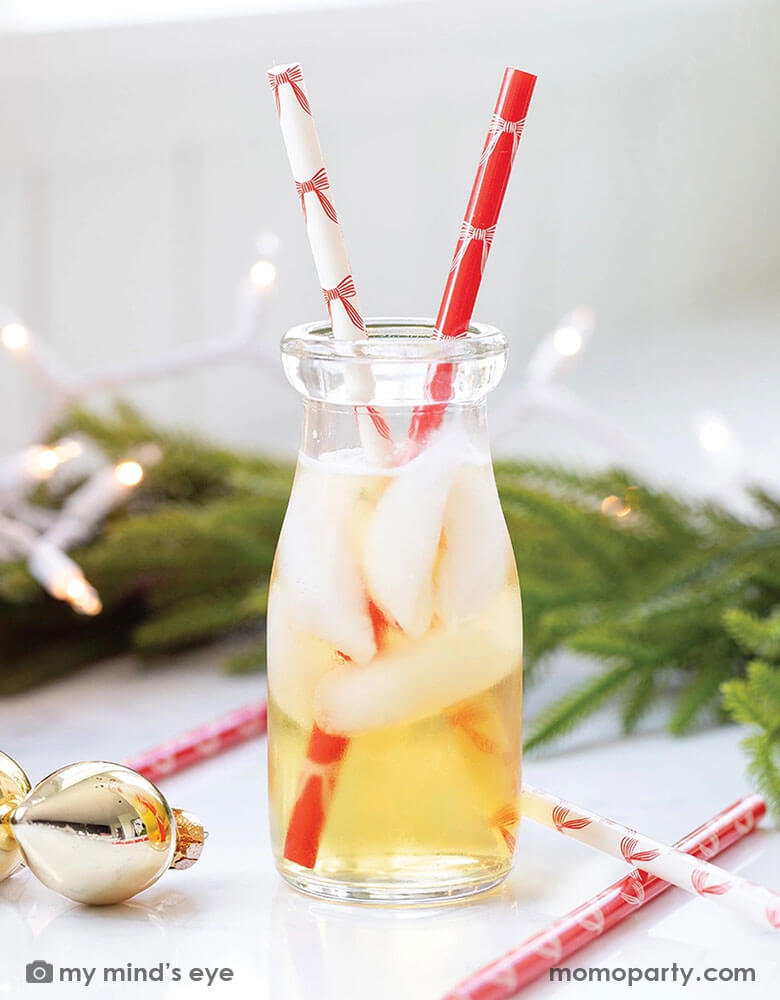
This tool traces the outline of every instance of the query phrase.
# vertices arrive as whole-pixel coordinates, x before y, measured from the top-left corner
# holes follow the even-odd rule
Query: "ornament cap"
[[[179,870],[185,870],[193,866],[201,856],[207,833],[196,816],[186,810],[172,809],[176,826],[175,852],[169,868]]]

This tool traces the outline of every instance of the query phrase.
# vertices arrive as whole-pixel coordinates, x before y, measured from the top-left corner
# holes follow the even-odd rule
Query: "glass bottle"
[[[393,903],[457,898],[483,891],[502,881],[511,869],[517,832],[521,753],[522,612],[515,561],[493,478],[486,419],[486,396],[503,376],[507,342],[496,329],[475,323],[461,339],[436,338],[428,319],[369,319],[367,338],[356,342],[334,341],[328,323],[297,326],[282,339],[282,359],[288,379],[304,398],[303,434],[295,478],[272,573],[268,610],[269,778],[272,842],[280,874],[297,888],[327,898]],[[431,380],[445,373],[449,389],[448,403],[429,403]]]

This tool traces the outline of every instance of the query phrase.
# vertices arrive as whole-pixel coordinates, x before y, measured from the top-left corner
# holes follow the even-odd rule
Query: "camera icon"
[[[26,964],[26,983],[52,983],[54,978],[53,967],[51,963],[41,960],[37,960]]]

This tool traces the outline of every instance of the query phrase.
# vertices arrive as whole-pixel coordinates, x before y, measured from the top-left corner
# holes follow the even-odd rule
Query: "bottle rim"
[[[352,341],[334,339],[330,321],[311,322],[293,326],[281,339],[281,352],[284,360],[331,362],[375,366],[384,362],[396,365],[400,362],[425,363],[447,362],[456,364],[499,357],[506,354],[508,347],[507,339],[495,326],[473,321],[460,337],[442,337],[437,334],[434,320],[426,317],[372,317],[365,320],[366,334]]]

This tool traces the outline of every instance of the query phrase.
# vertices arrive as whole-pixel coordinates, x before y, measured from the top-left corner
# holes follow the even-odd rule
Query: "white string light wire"
[[[142,446],[136,454],[113,466],[103,463],[65,500],[59,512],[51,512],[27,503],[27,494],[40,483],[51,478],[58,469],[82,455],[84,445],[76,439],[64,439],[53,445],[35,443],[0,460],[0,562],[24,558],[32,576],[53,596],[70,604],[77,612],[93,616],[103,609],[98,593],[66,551],[90,539],[99,523],[124,500],[143,479],[145,468],[162,458],[160,448],[152,443]],[[244,359],[267,367],[270,360],[259,337],[276,281],[279,240],[272,234],[262,234],[257,241],[258,257],[238,286],[233,322],[226,336],[183,345],[155,357],[133,362],[105,365],[76,374],[8,307],[0,306],[0,343],[9,354],[22,361],[46,387],[49,407],[38,440],[44,440],[67,410],[93,393],[120,389],[130,384],[178,374],[218,362]]]

